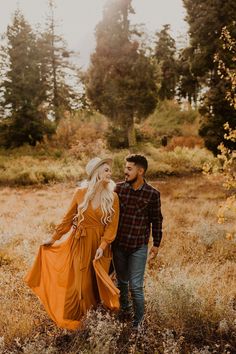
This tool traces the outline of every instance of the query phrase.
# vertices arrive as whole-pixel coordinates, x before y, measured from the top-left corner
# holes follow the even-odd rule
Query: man
[[[147,159],[141,155],[131,155],[126,158],[125,173],[125,182],[118,183],[116,187],[116,191],[119,197],[120,205],[120,216],[118,229],[116,238],[113,244],[113,260],[120,292],[120,297],[121,313],[126,314],[130,313],[132,306],[129,302],[128,297],[129,289],[130,291],[134,309],[133,328],[138,329],[143,318],[144,312],[144,293],[143,289],[144,275],[148,252],[148,245],[150,234],[150,230],[152,225],[152,231],[153,245],[150,250],[149,255],[149,260],[153,260],[156,256],[158,252],[158,248],[162,237],[162,219],[160,197],[160,192],[146,182],[144,177],[148,166]]]

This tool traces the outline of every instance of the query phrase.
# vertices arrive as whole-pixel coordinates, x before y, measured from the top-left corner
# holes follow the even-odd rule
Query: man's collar
[[[135,190],[130,183],[126,182],[125,181],[125,186],[130,188],[134,190],[135,191],[137,191],[142,190],[147,183],[145,179],[144,180],[143,184],[139,186],[139,188]]]

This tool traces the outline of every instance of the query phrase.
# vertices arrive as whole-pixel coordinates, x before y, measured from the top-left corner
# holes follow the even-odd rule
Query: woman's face
[[[112,174],[110,165],[106,164],[103,164],[101,167],[100,175],[101,179],[104,183],[109,183],[111,178],[111,174]]]

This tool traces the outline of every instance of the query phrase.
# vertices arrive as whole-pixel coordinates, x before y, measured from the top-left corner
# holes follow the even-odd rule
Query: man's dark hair
[[[138,166],[143,168],[145,173],[148,167],[148,162],[145,156],[137,154],[132,154],[128,156],[126,158],[127,163],[128,162],[132,162],[136,165],[138,165]]]

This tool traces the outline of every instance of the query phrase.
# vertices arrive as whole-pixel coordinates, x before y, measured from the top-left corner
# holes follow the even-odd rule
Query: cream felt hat
[[[106,163],[110,165],[112,164],[112,159],[110,158],[102,158],[96,157],[92,159],[86,164],[85,170],[88,176],[88,179],[90,179],[97,168],[103,164]]]

